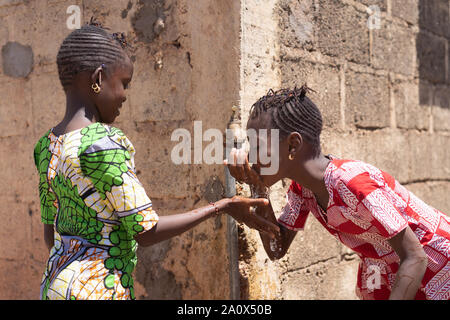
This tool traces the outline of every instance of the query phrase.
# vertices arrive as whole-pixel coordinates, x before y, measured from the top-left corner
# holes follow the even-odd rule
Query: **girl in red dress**
[[[273,240],[260,233],[266,252],[272,260],[279,259],[285,255],[298,231],[303,229],[307,218],[310,213],[338,240],[356,252],[360,258],[356,292],[361,299],[421,299],[448,300],[450,296],[450,218],[441,212],[423,202],[387,173],[367,163],[322,155],[320,145],[320,135],[322,127],[322,118],[319,110],[306,95],[308,88],[304,85],[301,89],[271,91],[252,106],[247,128],[257,130],[274,129],[279,131],[279,155],[271,154],[271,137],[258,136],[257,145],[250,145],[250,148],[269,150],[267,156],[278,161],[279,171],[272,175],[260,175],[262,167],[269,167],[271,163],[263,165],[259,159],[250,167],[245,151],[233,149],[225,163],[235,178],[252,186],[252,192],[267,195],[267,188],[284,177],[293,180],[287,193],[287,203],[277,220],[271,206],[257,209],[256,213],[266,217],[280,226],[280,234]]]

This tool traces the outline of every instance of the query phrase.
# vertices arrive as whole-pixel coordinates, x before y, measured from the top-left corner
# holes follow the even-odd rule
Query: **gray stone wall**
[[[270,89],[299,86],[305,83],[317,92],[309,95],[322,112],[324,120],[322,143],[324,154],[331,153],[338,157],[363,160],[388,172],[423,200],[450,215],[450,162],[449,157],[450,137],[449,94],[449,1],[353,0],[290,0],[268,1],[244,0],[242,12],[243,28],[241,65],[246,72],[241,75],[241,109],[245,124],[250,106]],[[241,275],[248,285],[243,288],[242,295],[251,298],[274,299],[356,299],[354,291],[358,261],[357,256],[337,242],[314,218],[309,217],[304,232],[299,232],[286,257],[276,262],[271,262],[266,257],[259,238],[254,231],[242,227],[240,236],[242,252]],[[285,203],[285,193],[290,181],[284,181],[274,186],[271,198],[279,211]],[[266,38],[267,51],[262,45],[260,38],[263,33]]]

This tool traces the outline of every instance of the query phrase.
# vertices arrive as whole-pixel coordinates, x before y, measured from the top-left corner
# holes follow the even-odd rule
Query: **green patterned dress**
[[[134,147],[124,134],[119,129],[100,123],[95,123],[83,128],[57,137],[50,129],[36,144],[34,152],[35,163],[40,176],[39,187],[41,210],[41,219],[44,224],[54,225],[54,241],[43,277],[40,291],[41,299],[135,299],[132,274],[137,261],[136,254],[137,245],[134,236],[150,229],[158,222],[158,216],[152,209],[152,204],[136,175],[134,164]]]

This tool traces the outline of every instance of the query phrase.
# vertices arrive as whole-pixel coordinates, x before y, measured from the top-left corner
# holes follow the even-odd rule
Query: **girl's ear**
[[[101,85],[103,70],[103,66],[100,66],[92,73],[91,78],[91,82],[92,84],[97,83],[100,87]]]
[[[287,138],[287,140],[289,148],[289,152],[293,154],[293,155],[300,151],[302,149],[303,145],[303,138],[300,133],[296,132],[291,132]]]

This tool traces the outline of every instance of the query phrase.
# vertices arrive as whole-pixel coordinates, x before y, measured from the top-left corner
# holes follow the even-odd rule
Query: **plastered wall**
[[[67,9],[74,4],[79,8],[82,24],[93,16],[112,32],[125,32],[132,49],[134,74],[123,111],[115,125],[124,131],[136,148],[136,165],[138,176],[145,187],[156,211],[161,215],[184,212],[219,199],[224,191],[224,168],[220,165],[194,164],[175,165],[169,156],[176,142],[171,141],[171,133],[178,128],[184,128],[193,134],[193,121],[202,121],[203,131],[213,127],[224,131],[232,113],[231,108],[239,102],[239,3],[232,1],[179,1],[169,0],[147,1],[142,0],[94,1],[17,1],[0,1],[0,45],[2,52],[0,67],[0,196],[2,205],[0,211],[3,221],[0,225],[0,299],[38,299],[40,281],[48,254],[44,244],[37,186],[38,180],[33,161],[33,149],[35,142],[64,116],[65,97],[58,79],[56,57],[59,46],[69,33],[68,24],[74,23],[74,12]],[[136,295],[139,299],[212,299],[229,297],[228,261],[226,235],[226,217],[209,220],[180,236],[151,247],[138,249],[138,265],[135,273]]]

